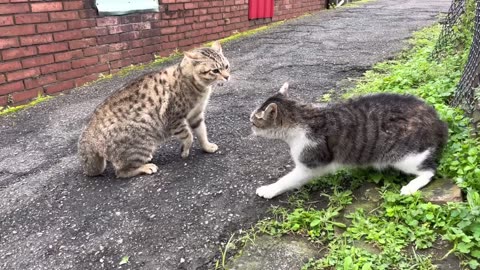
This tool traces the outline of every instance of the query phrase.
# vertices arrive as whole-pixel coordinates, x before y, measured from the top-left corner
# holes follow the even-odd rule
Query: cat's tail
[[[82,134],[82,136],[78,144],[78,154],[81,165],[83,169],[84,174],[88,176],[95,176],[99,175],[103,173],[106,167],[106,160],[98,151],[95,146],[85,139]]]

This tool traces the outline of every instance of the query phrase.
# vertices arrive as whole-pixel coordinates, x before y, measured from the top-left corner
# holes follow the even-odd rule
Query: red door
[[[273,18],[274,0],[249,0],[249,19],[269,18]]]

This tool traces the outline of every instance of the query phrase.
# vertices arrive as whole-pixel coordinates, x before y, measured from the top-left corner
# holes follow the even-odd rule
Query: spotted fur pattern
[[[259,136],[287,141],[296,166],[294,170],[273,184],[257,188],[257,195],[267,198],[271,198],[289,190],[300,187],[313,178],[333,172],[342,167],[370,166],[379,169],[393,167],[405,173],[418,176],[402,188],[401,193],[406,195],[414,192],[427,184],[434,175],[438,160],[448,137],[448,128],[445,122],[440,120],[435,110],[419,99],[410,95],[382,94],[369,95],[343,102],[315,106],[311,104],[304,104],[288,98],[287,94],[288,84],[285,84],[278,93],[268,99],[250,115],[254,133]]]
[[[193,142],[193,130],[196,134],[203,150],[209,153],[217,152],[218,146],[208,141],[204,117],[205,108],[212,90],[211,85],[217,81],[225,81],[229,79],[230,73],[229,61],[223,56],[221,45],[217,42],[210,48],[201,48],[186,52],[182,61],[178,64],[142,77],[124,87],[110,96],[96,108],[80,138],[78,146],[78,153],[85,174],[91,176],[102,174],[108,160],[113,164],[117,177],[131,177],[140,174],[154,174],[158,169],[155,164],[149,163],[156,148],[168,138],[172,136],[181,141],[182,145],[181,156],[187,158]]]

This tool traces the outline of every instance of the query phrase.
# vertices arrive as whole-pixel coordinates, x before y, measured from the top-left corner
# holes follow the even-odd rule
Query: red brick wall
[[[93,0],[46,1],[34,0],[0,0],[0,106],[24,103],[40,94],[51,94],[70,89],[96,79],[100,73],[112,73],[128,65],[148,62],[154,59],[154,54],[165,56],[177,48],[183,50],[230,35],[235,31],[243,31],[276,21],[295,17],[305,13],[325,9],[325,0],[275,0],[274,19],[248,20],[248,0],[160,0],[160,13],[140,13],[121,16],[99,17],[93,7]]]

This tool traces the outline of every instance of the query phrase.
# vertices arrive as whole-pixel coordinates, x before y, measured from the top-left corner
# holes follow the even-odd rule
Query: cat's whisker
[[[245,136],[241,137],[244,139],[249,140],[258,140],[259,136],[253,133],[248,134],[250,135]]]

